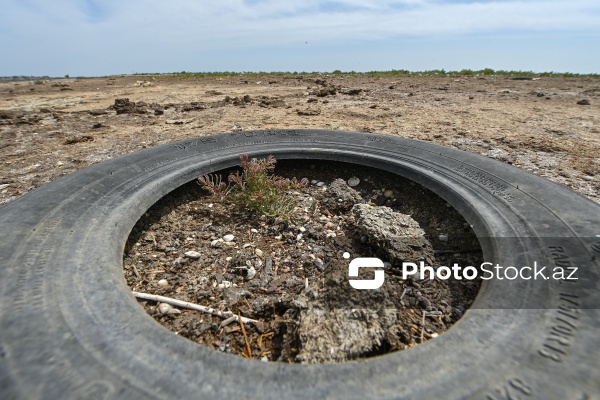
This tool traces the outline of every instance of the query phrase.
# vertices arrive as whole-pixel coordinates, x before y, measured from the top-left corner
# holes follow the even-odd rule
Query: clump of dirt
[[[234,318],[225,319],[196,311],[181,309],[182,313],[173,313],[152,300],[139,302],[147,312],[161,324],[182,336],[215,350],[270,361],[312,363],[340,362],[368,357],[408,348],[441,334],[460,318],[477,294],[480,282],[402,279],[399,264],[404,260],[414,262],[424,260],[430,265],[481,265],[482,259],[479,244],[471,228],[457,212],[436,195],[406,179],[379,170],[342,163],[312,161],[308,163],[287,161],[279,163],[275,173],[286,177],[309,178],[309,185],[293,193],[300,201],[296,223],[277,223],[251,214],[248,210],[216,202],[205,194],[195,182],[185,185],[162,199],[143,216],[133,230],[124,255],[124,273],[131,290],[176,298],[256,320],[242,325]],[[385,284],[376,290],[354,290],[348,283],[348,258],[361,257],[380,257],[385,263]],[[345,182],[357,179],[361,183],[351,188]],[[398,221],[383,229],[381,221]],[[372,279],[366,271],[363,279]],[[384,238],[389,234],[397,240]]]
[[[359,192],[358,192],[348,185],[345,180],[337,178],[328,186],[328,195],[322,200],[322,204],[329,210],[335,212],[346,212],[351,209],[355,205],[364,202]]]
[[[111,109],[115,110],[117,115],[122,114],[142,114],[153,113],[156,115],[162,115],[164,111],[163,107],[157,104],[148,104],[144,102],[132,102],[127,98],[118,98],[110,108]]]
[[[416,221],[407,215],[399,213],[387,206],[374,207],[368,204],[355,204],[352,209],[353,214],[356,219],[356,224],[365,236],[370,244],[376,248],[392,262],[400,264],[404,261],[411,262],[415,260],[427,260],[428,264],[432,264],[433,251],[429,242],[424,236],[424,232]]]

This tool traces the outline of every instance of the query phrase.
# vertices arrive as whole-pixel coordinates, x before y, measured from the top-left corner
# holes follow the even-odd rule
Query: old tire
[[[223,134],[163,145],[85,168],[33,191],[0,209],[0,397],[5,399],[68,398],[263,398],[393,398],[582,399],[599,397],[600,323],[600,206],[565,188],[517,168],[476,155],[424,142],[386,136],[340,131],[304,130],[275,130]],[[344,161],[384,169],[407,177],[431,189],[457,208],[480,236],[486,260],[504,265],[578,266],[577,282],[528,280],[510,284],[494,280],[485,283],[474,305],[454,327],[436,339],[412,349],[364,361],[335,365],[293,365],[267,364],[214,352],[175,335],[154,322],[135,301],[122,276],[123,246],[134,224],[147,209],[166,193],[202,174],[235,165],[241,152],[260,157],[272,153],[277,159],[300,158]]]

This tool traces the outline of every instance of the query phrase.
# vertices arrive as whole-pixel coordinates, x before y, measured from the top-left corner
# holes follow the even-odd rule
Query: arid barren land
[[[563,77],[554,76],[526,77],[501,75],[459,76],[407,76],[387,74],[216,74],[201,76],[181,75],[146,75],[0,82],[0,204],[5,204],[35,188],[88,165],[145,148],[181,139],[242,130],[310,128],[363,131],[424,140],[477,153],[509,163],[569,187],[595,201],[600,202],[600,78],[583,76]]]

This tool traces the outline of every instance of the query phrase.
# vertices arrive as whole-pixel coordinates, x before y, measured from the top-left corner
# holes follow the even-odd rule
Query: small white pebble
[[[185,252],[184,255],[189,258],[195,260],[199,259],[201,257],[201,253],[194,251],[187,251],[189,252]]]
[[[229,281],[222,281],[219,285],[218,283],[218,288],[223,289],[232,287],[231,286],[231,282]]]
[[[347,182],[349,186],[354,187],[360,184],[360,179],[356,177],[351,177]]]
[[[303,235],[301,232],[299,235],[298,233],[296,240],[298,241],[302,239]]]
[[[302,225],[299,229],[300,232],[304,233],[306,231],[306,227],[305,229]]]
[[[162,279],[157,282],[157,284],[160,286],[168,286],[168,281],[166,279]]]
[[[230,234],[223,236],[223,240],[226,242],[230,242],[234,240],[234,235]]]
[[[319,269],[322,269],[324,265],[324,263],[320,258],[316,258],[313,262],[315,266]]]
[[[159,312],[163,315],[167,314],[173,308],[170,304],[164,303],[160,303],[158,306],[158,308]]]
[[[258,230],[254,228],[253,227],[250,231],[253,233],[256,233],[254,234],[258,233]]]
[[[257,248],[255,249],[255,253],[258,257],[262,257],[263,255],[263,251],[261,249]]]
[[[222,243],[223,241],[222,239],[219,239],[211,241],[211,247],[217,247],[219,243]]]
[[[257,273],[255,268],[253,267],[249,267],[247,271],[247,277],[245,277],[249,280],[251,280],[256,274]]]
[[[267,362],[269,361],[267,356],[263,356],[261,359],[261,362]]]
[[[439,334],[435,332],[430,334],[431,338],[435,338],[439,336]]]
[[[394,191],[389,189],[384,191],[383,195],[388,198],[392,198],[394,195]]]
[[[440,234],[439,236],[439,240],[444,242],[448,242],[448,235],[444,234]]]
[[[325,185],[325,183],[321,181],[317,183],[316,186],[321,187]]]

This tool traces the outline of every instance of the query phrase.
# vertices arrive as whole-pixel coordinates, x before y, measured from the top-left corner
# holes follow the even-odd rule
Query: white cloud
[[[474,3],[455,3],[423,1],[408,1],[340,0],[335,2],[274,0],[253,1],[225,0],[217,2],[177,1],[138,1],[115,3],[118,10],[112,14],[111,30],[136,37],[141,35],[200,42],[205,46],[224,47],[236,47],[240,45],[254,45],[265,46],[308,41],[328,42],[343,39],[379,39],[405,35],[411,36],[469,34],[508,30],[570,30],[597,29],[600,24],[600,4],[596,1],[585,0],[581,1],[505,1]]]
[[[173,34],[202,35],[197,38],[206,37],[248,42],[260,38],[265,43],[277,43],[290,37],[328,40],[342,38],[360,39],[396,35],[421,35],[483,32],[506,29],[534,30],[545,29],[551,30],[595,28],[600,26],[600,4],[595,0],[561,1],[545,0],[474,2],[460,2],[413,0],[346,0],[328,1],[306,0],[301,2],[288,0],[222,0],[218,2],[190,0],[170,1],[147,0],[113,1],[53,1],[31,0],[24,3],[11,0],[3,13],[3,21],[16,32],[37,31],[39,27],[53,30],[49,35],[64,33],[77,34],[77,29],[97,29],[110,36],[111,31],[126,33],[131,37],[154,34],[168,37]],[[101,8],[104,15],[95,19],[87,14]],[[97,4],[96,8],[85,4]]]
[[[404,37],[428,38],[508,32],[595,32],[597,37],[600,26],[600,2],[593,0],[558,1],[554,0],[499,0],[495,1],[451,0],[293,0],[222,0],[218,1],[176,0],[168,1],[160,0],[54,0],[0,0],[3,4],[0,16],[0,46],[13,57],[7,64],[13,69],[25,49],[52,57],[65,57],[70,60],[99,59],[108,64],[107,55],[119,53],[122,58],[128,53],[155,58],[160,54],[167,56],[181,56],[187,53],[297,45],[307,42],[334,46],[338,42],[400,39]]]

